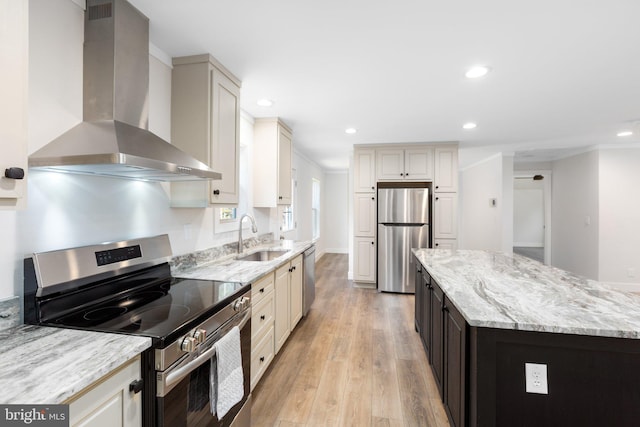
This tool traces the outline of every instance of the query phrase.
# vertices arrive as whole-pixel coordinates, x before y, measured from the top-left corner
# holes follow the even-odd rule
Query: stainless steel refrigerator
[[[386,292],[415,293],[415,261],[411,252],[411,248],[429,248],[429,189],[426,183],[415,183],[423,188],[378,188],[378,206],[377,210],[378,226],[377,286],[379,291]]]

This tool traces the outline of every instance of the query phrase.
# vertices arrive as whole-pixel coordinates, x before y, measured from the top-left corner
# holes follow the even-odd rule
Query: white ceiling
[[[242,108],[254,117],[279,116],[293,129],[296,149],[326,169],[346,169],[353,144],[370,143],[459,141],[461,149],[497,149],[521,152],[540,148],[547,156],[549,149],[640,141],[640,33],[640,0],[448,0],[321,0],[129,0],[150,18],[151,42],[171,56],[210,53],[242,80]],[[467,68],[475,64],[486,64],[493,70],[484,78],[470,81],[463,76]],[[637,133],[624,139],[615,136],[620,129],[634,127]],[[258,107],[255,102],[263,97],[276,101],[271,108]],[[470,131],[461,129],[467,121],[476,121],[479,127]],[[358,134],[348,136],[344,131],[348,127],[358,128]]]

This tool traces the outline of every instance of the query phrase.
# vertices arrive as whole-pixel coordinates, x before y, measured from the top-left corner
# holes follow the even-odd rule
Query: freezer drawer
[[[378,216],[377,223],[400,223],[429,224],[429,188],[378,188],[378,205],[377,214]]]
[[[378,239],[377,282],[378,290],[384,292],[415,293],[415,286],[414,282],[415,274],[414,258],[411,252],[411,248],[427,248],[429,244],[429,228],[428,224],[420,225],[390,225],[378,224]]]

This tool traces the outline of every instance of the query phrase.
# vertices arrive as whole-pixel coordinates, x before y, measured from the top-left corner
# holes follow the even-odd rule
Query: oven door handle
[[[197,368],[213,357],[217,351],[214,343],[210,348],[201,354],[195,359],[180,367],[157,373],[157,397],[163,397],[172,389],[184,378]],[[238,325],[239,330],[243,328],[251,317],[251,310],[247,310],[247,312]]]

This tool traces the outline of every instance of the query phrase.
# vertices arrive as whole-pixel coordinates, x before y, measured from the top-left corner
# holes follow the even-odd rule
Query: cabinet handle
[[[213,189],[213,193],[214,195],[218,195],[220,194],[220,190],[219,189],[215,189],[214,191]]]
[[[281,196],[278,197],[280,201],[281,200],[284,198]]]
[[[439,197],[436,197],[435,200],[438,201],[439,199]]]
[[[445,312],[449,312],[449,308],[445,305],[443,305],[442,310]]]
[[[260,318],[261,320],[265,320],[266,318],[266,316],[265,315],[261,315]]]
[[[260,360],[261,363],[264,362],[265,358],[264,356],[261,356],[259,360]]]
[[[409,173],[406,173],[405,176],[409,176]]]
[[[440,186],[435,186],[436,189],[440,188],[438,187]]]
[[[371,244],[374,245],[376,243],[372,241]]]
[[[134,393],[135,394],[139,393],[143,388],[144,383],[143,378],[139,380],[133,381],[133,382],[129,384],[129,391]]]
[[[435,243],[435,246],[439,246],[439,243]]]
[[[11,179],[22,180],[24,177],[24,169],[17,167],[13,167],[5,169],[5,173],[4,176]]]
[[[375,200],[375,198],[373,197],[371,197],[371,200]]]
[[[402,173],[400,173],[400,176],[404,176],[404,174]]]
[[[265,289],[264,291],[264,288],[262,288],[258,291],[261,293],[264,293]]]
[[[374,190],[376,188],[372,186],[371,189]]]
[[[289,272],[291,273],[293,271],[292,268],[289,268],[288,271]]]

